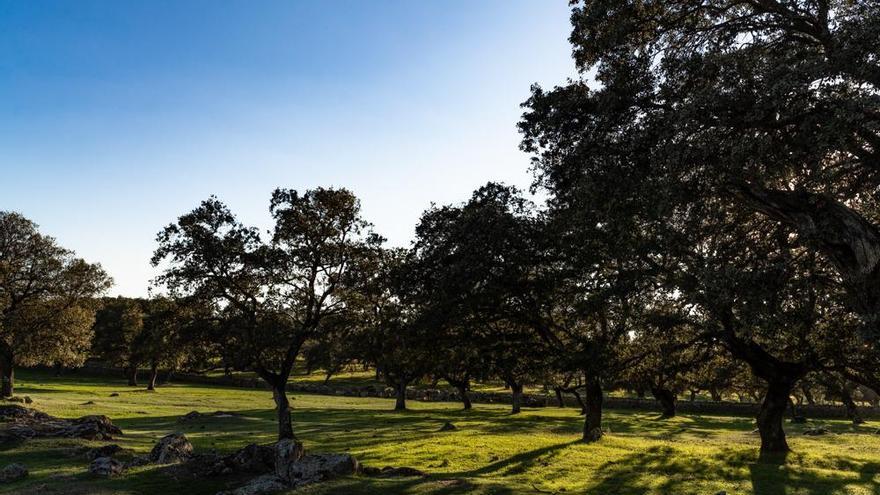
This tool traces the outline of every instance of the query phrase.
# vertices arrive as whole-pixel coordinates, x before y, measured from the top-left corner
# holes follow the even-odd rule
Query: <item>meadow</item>
[[[510,415],[506,405],[475,404],[472,411],[462,411],[459,404],[409,402],[410,411],[394,412],[392,400],[296,394],[293,401],[296,434],[310,452],[350,452],[365,466],[408,466],[424,471],[429,476],[385,479],[357,476],[319,484],[295,492],[311,494],[455,494],[576,493],[597,494],[748,494],[777,495],[880,494],[880,422],[872,421],[857,427],[843,421],[823,421],[831,433],[817,437],[802,435],[803,430],[816,424],[786,425],[793,452],[784,457],[760,459],[752,418],[684,415],[663,421],[654,413],[608,411],[604,426],[608,433],[598,444],[581,444],[582,417],[572,408],[525,409],[520,415]],[[123,380],[72,375],[55,377],[43,372],[23,371],[18,374],[17,394],[31,396],[37,409],[63,418],[105,413],[125,432],[114,442],[134,453],[147,453],[158,438],[172,431],[184,431],[198,452],[230,452],[249,443],[272,443],[276,432],[269,391],[169,383],[153,392],[126,386]],[[32,474],[24,481],[0,486],[0,494],[145,494],[164,493],[211,494],[240,485],[242,478],[176,479],[167,468],[152,466],[137,467],[113,479],[98,479],[87,473],[88,461],[72,453],[77,446],[97,446],[107,443],[76,440],[40,439],[0,447],[0,466],[17,461],[26,465]],[[231,411],[237,416],[179,422],[179,418],[194,409],[201,412]],[[439,431],[447,420],[457,427],[455,431]]]

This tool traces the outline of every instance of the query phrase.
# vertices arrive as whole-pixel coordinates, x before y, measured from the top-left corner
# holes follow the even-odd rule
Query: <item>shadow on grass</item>
[[[647,492],[672,495],[705,493],[705,488],[693,488],[702,485],[698,481],[733,483],[751,482],[752,493],[759,495],[784,495],[794,493],[801,495],[816,495],[847,494],[856,486],[872,494],[880,494],[880,488],[874,479],[880,472],[880,464],[874,463],[857,464],[847,459],[837,457],[825,459],[829,466],[838,466],[837,470],[818,469],[800,465],[797,459],[792,460],[790,456],[760,456],[756,453],[725,451],[708,458],[700,458],[683,454],[669,447],[652,447],[645,452],[628,456],[603,465],[597,470],[600,480],[587,488],[586,494],[603,495],[611,493],[618,495],[639,495]],[[857,480],[839,470],[858,473]]]

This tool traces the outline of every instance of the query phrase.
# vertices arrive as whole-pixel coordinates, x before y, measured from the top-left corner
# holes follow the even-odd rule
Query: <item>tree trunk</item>
[[[273,398],[275,402],[278,422],[278,439],[295,439],[291,418],[290,405],[286,392],[286,380],[279,380],[272,384],[273,392]]]
[[[697,391],[695,390],[691,390],[690,393],[689,401],[691,402],[695,402],[697,394]]]
[[[396,401],[394,410],[406,410],[406,398],[407,382],[403,380],[400,380],[397,385],[396,389]]]
[[[587,378],[586,387],[586,416],[584,425],[583,438],[584,442],[593,442],[599,440],[603,435],[601,427],[602,419],[602,415],[603,393],[600,381],[596,378]]]
[[[521,412],[521,405],[522,399],[523,385],[518,383],[511,383],[510,386],[512,393],[512,414],[517,414]]]
[[[758,428],[761,440],[761,446],[760,450],[762,454],[785,453],[789,451],[783,426],[785,413],[789,402],[789,397],[793,388],[795,380],[785,379],[768,380],[768,388],[757,417]]]
[[[150,374],[148,383],[147,390],[154,391],[155,389],[158,376],[158,367],[156,364],[152,364],[150,370]]]
[[[661,417],[666,418],[671,418],[676,416],[676,397],[674,393],[667,389],[660,387],[655,387],[651,386],[651,392],[652,394],[658,402],[661,408]]]
[[[841,387],[841,398],[843,403],[844,403],[847,415],[854,425],[858,425],[864,423],[864,419],[860,415],[856,405],[846,385]]]
[[[578,391],[576,390],[578,389],[572,389],[572,393],[575,397],[580,407],[580,413],[578,414],[584,415],[588,414],[587,413],[587,407],[582,397]]]
[[[557,401],[557,404],[559,408],[564,408],[565,406],[564,400],[563,393],[560,387],[555,387],[554,390]]]
[[[129,386],[138,386],[137,379],[138,367],[135,365],[130,365],[126,370],[126,374]]]
[[[468,389],[467,385],[460,385],[456,387],[459,393],[461,400],[463,404],[463,409],[468,410],[472,409],[472,404],[469,396]]]
[[[714,387],[713,387],[708,390],[713,401],[718,402],[722,401],[722,396],[718,389]]]
[[[11,397],[14,393],[14,360],[11,353],[0,355],[0,375],[0,397]]]

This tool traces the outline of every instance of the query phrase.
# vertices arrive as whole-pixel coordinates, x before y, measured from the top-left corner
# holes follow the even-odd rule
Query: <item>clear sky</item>
[[[303,189],[320,185],[349,187],[361,198],[364,214],[393,245],[408,245],[420,213],[432,203],[465,201],[472,190],[491,179],[527,187],[531,180],[528,156],[518,151],[517,121],[532,82],[552,87],[575,73],[570,57],[567,1],[562,0],[238,1],[0,1],[0,210],[20,211],[85,259],[102,263],[116,282],[113,294],[145,295],[153,271],[149,264],[157,231],[213,193],[228,203],[244,222],[268,228],[268,197],[275,186]]]

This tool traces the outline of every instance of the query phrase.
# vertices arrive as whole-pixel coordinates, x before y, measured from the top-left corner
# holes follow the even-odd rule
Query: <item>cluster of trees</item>
[[[273,390],[281,439],[294,437],[286,386],[297,360],[333,371],[353,362],[374,367],[398,392],[397,408],[405,408],[405,387],[427,376],[445,380],[460,391],[467,409],[470,382],[490,377],[503,380],[513,394],[513,412],[518,412],[524,385],[538,383],[583,399],[585,442],[601,439],[603,394],[619,386],[653,394],[671,417],[678,394],[705,390],[715,399],[732,392],[760,395],[759,429],[762,453],[788,451],[782,420],[792,400],[811,402],[820,388],[851,406],[853,384],[880,390],[880,237],[877,195],[880,178],[880,8],[874,1],[776,0],[573,0],[571,40],[580,77],[550,91],[534,85],[520,124],[523,150],[534,156],[535,186],[547,193],[547,203],[536,207],[517,189],[490,182],[461,205],[433,206],[421,216],[411,248],[390,250],[361,215],[358,199],[346,189],[275,190],[269,203],[274,226],[267,234],[241,223],[225,204],[212,197],[159,233],[153,264],[164,268],[156,283],[168,296],[150,301],[107,300],[95,328],[113,328],[94,341],[95,352],[135,371],[142,363],[157,368],[214,365],[255,371]],[[34,345],[50,345],[22,328],[50,328],[43,316],[63,314],[64,325],[87,328],[84,307],[107,282],[101,270],[60,252],[35,256],[56,259],[40,288],[18,277],[43,266],[0,264],[4,381],[12,359],[25,363]],[[28,232],[33,227],[15,215],[5,215],[1,228]],[[39,350],[57,362],[76,363],[76,353]],[[61,249],[27,233],[20,242],[45,242],[47,251]],[[87,331],[63,333],[82,345]],[[1,239],[0,257],[18,248]]]

